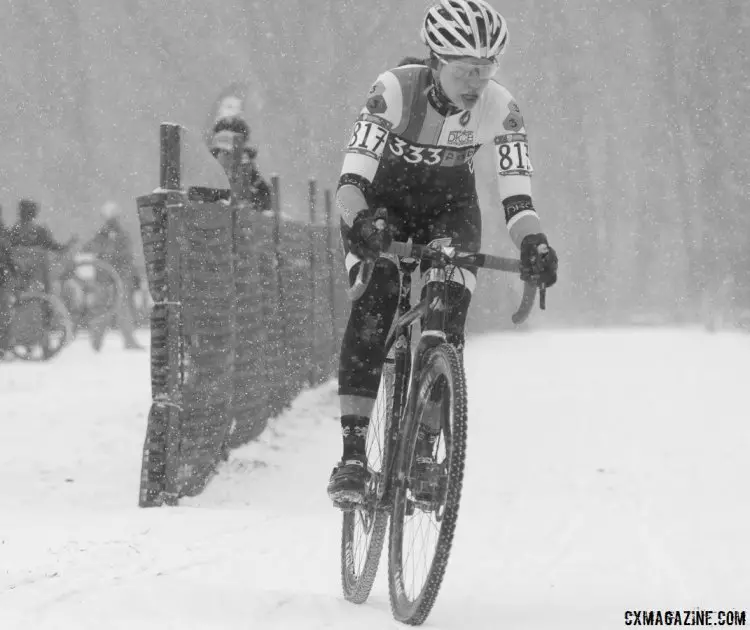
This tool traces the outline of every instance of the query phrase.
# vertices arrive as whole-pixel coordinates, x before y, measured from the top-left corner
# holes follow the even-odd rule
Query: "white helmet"
[[[508,31],[505,19],[484,0],[440,0],[440,3],[430,8],[425,17],[421,32],[422,41],[438,56],[468,56],[478,58],[491,58],[503,54],[508,38]]]

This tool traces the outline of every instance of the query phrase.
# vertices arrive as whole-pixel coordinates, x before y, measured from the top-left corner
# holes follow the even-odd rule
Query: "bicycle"
[[[447,295],[446,268],[451,265],[459,272],[462,267],[471,266],[520,273],[520,260],[458,250],[449,246],[450,239],[439,239],[428,245],[393,243],[387,253],[398,257],[401,288],[395,320],[386,342],[386,358],[367,437],[368,467],[371,474],[362,504],[344,506],[341,551],[341,578],[345,599],[358,604],[364,603],[369,596],[377,572],[390,514],[388,566],[389,596],[394,619],[412,625],[420,625],[426,620],[435,602],[447,566],[457,519],[462,486],[467,432],[467,392],[461,352],[448,341],[444,332],[444,316],[438,330],[422,330],[412,355],[412,327],[420,318],[444,311]],[[419,555],[408,542],[409,520],[421,514],[434,517],[438,534],[431,562],[422,571],[424,577],[418,590],[407,573]],[[429,282],[424,299],[411,307],[412,274],[425,259],[437,273],[438,282]],[[512,316],[513,323],[520,324],[528,317],[536,300],[537,287],[527,281],[519,308]],[[348,294],[351,300],[357,300],[366,291],[375,261],[364,261]],[[545,308],[545,289],[540,287],[540,308]],[[430,449],[429,457],[425,455],[425,443]],[[417,460],[417,450],[425,460]]]
[[[28,361],[47,361],[59,353],[72,340],[73,332],[72,322],[68,311],[61,299],[49,291],[50,281],[50,267],[47,252],[38,248],[18,247],[12,252],[17,268],[17,276],[13,284],[10,302],[11,314],[8,344],[8,359],[11,353],[20,359]]]
[[[59,294],[70,314],[73,326],[73,335],[76,336],[81,329],[88,329],[94,320],[111,318],[120,306],[121,301],[131,299],[126,293],[123,281],[119,274],[111,264],[98,258],[94,254],[77,252],[66,260],[55,281]]]

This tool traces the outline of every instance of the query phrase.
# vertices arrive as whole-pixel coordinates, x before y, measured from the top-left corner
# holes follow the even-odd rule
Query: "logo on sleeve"
[[[508,104],[508,108],[510,112],[503,121],[503,127],[507,130],[513,132],[520,130],[524,125],[523,117],[519,107],[515,101],[510,101]]]
[[[385,86],[381,81],[377,81],[371,88],[368,94],[368,99],[366,103],[366,107],[369,112],[373,114],[383,114],[387,109],[387,104],[383,95],[385,91]]]

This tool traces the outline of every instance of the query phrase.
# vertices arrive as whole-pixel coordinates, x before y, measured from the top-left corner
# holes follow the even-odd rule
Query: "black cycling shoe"
[[[344,509],[363,504],[367,485],[370,475],[367,465],[367,458],[363,455],[357,455],[342,460],[333,470],[327,488],[328,496],[333,502],[335,506]]]
[[[412,499],[417,502],[430,504],[436,502],[440,496],[441,482],[444,476],[444,468],[443,464],[435,462],[432,456],[427,457],[423,456],[417,456],[413,471],[413,476],[410,484]]]
[[[414,465],[410,487],[412,496],[415,501],[422,503],[431,503],[437,500],[440,481],[443,473],[443,465],[435,462],[435,448],[440,434],[435,432],[433,428],[420,422],[417,440]]]

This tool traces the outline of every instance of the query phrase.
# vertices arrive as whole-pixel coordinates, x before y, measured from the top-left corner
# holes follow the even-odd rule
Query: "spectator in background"
[[[108,200],[101,208],[101,213],[105,221],[103,225],[91,240],[84,246],[83,251],[92,253],[99,259],[110,264],[118,272],[124,287],[124,294],[115,313],[96,318],[91,322],[90,341],[95,351],[100,352],[107,329],[116,324],[123,336],[125,349],[143,349],[136,339],[134,333],[134,316],[132,308],[132,298],[135,280],[135,263],[131,238],[120,222],[120,209],[117,203]]]
[[[26,290],[36,283],[40,283],[42,279],[38,276],[40,260],[40,250],[59,253],[68,252],[76,243],[78,239],[75,235],[65,244],[58,242],[52,235],[49,229],[37,221],[40,208],[38,203],[30,199],[20,199],[18,206],[18,220],[10,230],[10,243],[13,250],[13,257],[16,273],[16,288]],[[45,265],[49,266],[45,259]],[[45,285],[44,290],[49,289]]]
[[[10,230],[10,237],[11,245],[15,247],[36,247],[51,251],[59,252],[66,251],[77,241],[77,237],[73,237],[65,244],[61,244],[53,238],[48,228],[36,221],[40,210],[38,202],[28,199],[21,199],[18,205],[19,216],[18,221]]]
[[[269,185],[260,174],[256,164],[257,148],[250,146],[243,147],[240,169],[240,188],[238,195],[240,202],[245,201],[258,211],[269,211],[272,209],[271,202],[271,189]]]
[[[2,208],[0,205],[0,361],[4,358],[5,354],[9,348],[9,336],[12,317],[12,308],[11,301],[13,289],[13,281],[15,274],[15,266],[11,254],[11,247],[10,234],[3,223],[2,216]]]
[[[248,204],[257,211],[271,210],[271,192],[270,187],[260,174],[256,164],[257,148],[250,144],[250,130],[246,122],[238,117],[221,118],[214,126],[211,147],[211,153],[219,162],[225,170],[229,179],[232,189],[232,202],[238,205]]]
[[[3,209],[1,204],[0,207],[0,239],[3,238],[7,239],[9,245],[10,237],[10,233],[5,224],[3,217]]]

